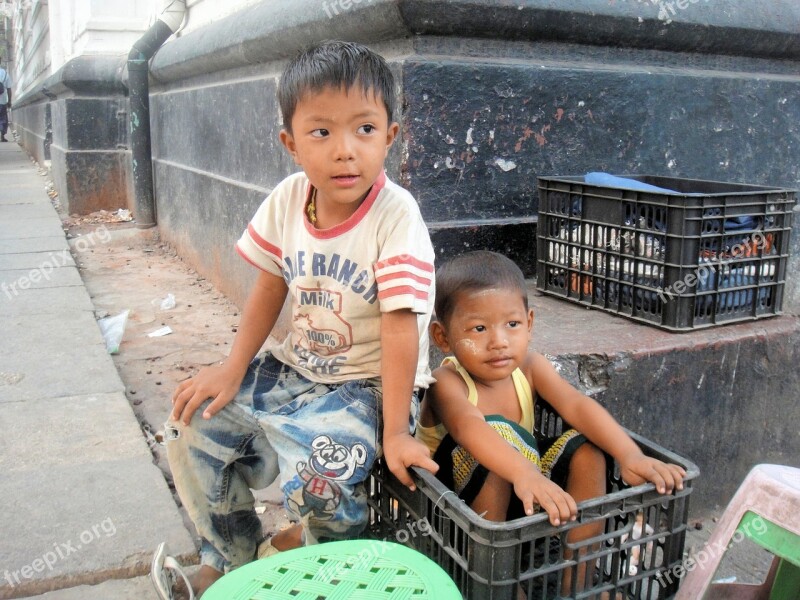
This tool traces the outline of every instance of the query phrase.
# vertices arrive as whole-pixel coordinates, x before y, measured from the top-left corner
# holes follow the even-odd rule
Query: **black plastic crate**
[[[619,591],[626,599],[655,600],[668,598],[676,593],[679,580],[673,573],[682,563],[692,482],[700,472],[694,464],[641,437],[629,432],[647,455],[681,465],[687,472],[684,489],[668,496],[658,494],[652,484],[629,487],[621,481],[618,466],[609,460],[606,495],[579,503],[577,521],[553,528],[545,513],[506,522],[493,522],[481,518],[432,475],[421,469],[413,469],[417,490],[412,492],[393,477],[382,460],[377,463],[370,480],[371,527],[373,536],[407,544],[433,559],[452,577],[467,600],[517,600],[520,588],[528,599],[585,598],[607,591],[612,599]],[[545,402],[537,399],[535,432],[550,436],[560,433],[566,426]],[[570,568],[573,576],[593,563],[596,580],[579,594],[565,594],[561,588],[563,573]],[[600,521],[605,524],[602,535],[569,546],[574,552],[572,560],[564,557],[567,533],[575,527]],[[631,535],[639,518],[642,536]],[[639,559],[632,558],[638,549]]]
[[[540,177],[537,259],[537,286],[542,292],[672,331],[683,331],[774,316],[781,312],[796,190],[697,180],[648,176],[623,176],[644,183],[672,190],[678,193],[646,192],[584,183],[584,177]]]

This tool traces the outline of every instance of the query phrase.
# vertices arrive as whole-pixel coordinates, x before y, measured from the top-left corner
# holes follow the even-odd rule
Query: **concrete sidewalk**
[[[166,540],[173,554],[187,558],[195,555],[195,548],[160,470],[156,467],[98,327],[91,302],[75,264],[58,215],[45,190],[46,181],[26,155],[15,143],[0,144],[0,320],[4,339],[0,348],[0,495],[3,499],[0,521],[0,599],[31,597],[53,590],[40,599],[147,599],[156,597],[145,577],[156,544]],[[82,243],[103,243],[98,238]]]

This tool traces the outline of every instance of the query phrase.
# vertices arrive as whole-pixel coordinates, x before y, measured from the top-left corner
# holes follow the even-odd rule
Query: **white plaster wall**
[[[12,18],[14,35],[13,51],[15,66],[14,79],[16,91],[20,95],[35,87],[44,79],[54,73],[70,60],[80,55],[118,54],[125,57],[133,44],[151,24],[155,18],[156,10],[164,0],[13,0]]]
[[[70,40],[64,40],[66,60],[81,55],[104,54],[117,54],[126,55],[133,44],[152,23],[159,2],[155,0],[50,0],[69,5],[73,12],[70,21],[62,20],[71,23]]]
[[[9,0],[12,4],[12,28],[14,32],[13,54],[15,69],[13,75],[17,96],[21,95],[32,89],[75,57],[85,55],[113,55],[126,56],[132,46],[155,20],[157,14],[173,0]],[[269,0],[187,0],[187,16],[180,34],[200,28],[248,6]]]
[[[51,59],[49,29],[49,16],[47,0],[15,0],[12,11],[12,19],[14,67],[12,75],[13,89],[17,97],[48,76],[51,68]]]
[[[271,0],[187,0],[187,18],[184,24],[184,28],[180,32],[180,34],[188,32],[202,27],[231,14],[245,7],[263,2],[268,2]]]

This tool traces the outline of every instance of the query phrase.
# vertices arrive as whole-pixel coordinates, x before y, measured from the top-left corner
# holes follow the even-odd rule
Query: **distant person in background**
[[[7,133],[9,121],[8,116],[8,112],[11,108],[12,91],[11,93],[12,82],[10,76],[4,68],[0,66],[0,84],[2,87],[2,94],[0,94],[0,142],[7,142],[6,133]],[[2,59],[0,59],[0,65],[2,64]]]

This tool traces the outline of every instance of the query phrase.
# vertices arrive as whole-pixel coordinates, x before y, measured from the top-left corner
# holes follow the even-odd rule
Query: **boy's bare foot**
[[[279,532],[271,538],[271,543],[274,548],[279,551],[283,551],[301,547],[303,544],[303,533],[302,526],[298,523],[297,523]]]
[[[203,565],[196,572],[189,577],[189,581],[192,587],[196,599],[201,598],[205,591],[215,582],[223,576],[224,574],[207,565]],[[175,585],[175,596],[176,600],[188,600],[189,594],[184,582],[181,578]]]

